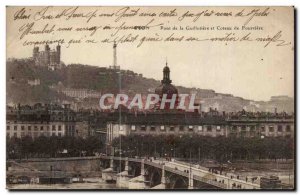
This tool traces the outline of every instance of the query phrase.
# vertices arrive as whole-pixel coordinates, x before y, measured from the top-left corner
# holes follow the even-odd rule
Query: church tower
[[[171,84],[172,82],[172,80],[170,80],[170,70],[168,66],[168,64],[166,61],[166,65],[163,70],[163,80],[161,80],[161,83],[164,84]]]
[[[176,95],[176,99],[175,101],[174,108],[171,108],[170,105],[172,104],[166,102],[164,110],[168,110],[173,109],[177,107],[179,101],[178,98],[178,92],[177,88],[173,85],[171,84],[172,82],[172,80],[170,80],[170,67],[169,69],[167,61],[166,64],[164,68],[163,69],[163,78],[161,81],[161,85],[159,86],[155,89],[155,93],[158,94],[160,99],[158,105],[157,103],[158,107],[161,103],[163,96],[166,95],[166,99],[168,100],[172,99],[173,95]]]

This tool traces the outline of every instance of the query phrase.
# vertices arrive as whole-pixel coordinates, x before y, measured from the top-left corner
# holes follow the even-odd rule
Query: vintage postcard
[[[295,98],[294,84],[295,78],[294,7],[259,6],[255,7],[156,7],[46,6],[7,6],[6,11],[6,175],[7,190],[59,190],[63,189],[76,190],[170,190],[183,189],[188,191],[197,190],[295,190]]]

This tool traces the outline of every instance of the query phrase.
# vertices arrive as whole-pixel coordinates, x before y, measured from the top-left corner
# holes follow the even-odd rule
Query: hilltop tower
[[[109,67],[110,69],[119,70],[120,70],[120,66],[117,65],[117,45],[115,41],[114,40],[113,49],[113,65]]]
[[[59,64],[60,64],[60,63],[61,59],[60,61],[61,55],[61,47],[58,42],[58,45],[56,47],[56,63]]]
[[[113,63],[114,69],[116,67],[117,63],[117,46],[116,42],[114,42],[113,47]]]

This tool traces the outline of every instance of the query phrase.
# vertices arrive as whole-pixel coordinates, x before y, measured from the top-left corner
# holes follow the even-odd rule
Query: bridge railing
[[[128,158],[128,161],[136,162],[140,162],[139,163],[143,160],[136,158]]]
[[[205,167],[198,165],[187,163],[188,162],[179,161],[175,159],[174,158],[173,162],[176,163],[182,164],[187,166],[191,166],[191,167],[203,170],[208,171],[209,171],[209,169]]]
[[[211,185],[224,189],[228,188],[227,187],[227,185],[223,183],[218,182],[211,179],[195,175],[194,174],[193,179],[194,179],[198,181],[199,181],[210,184]]]
[[[185,177],[189,177],[189,173],[178,170],[165,166],[165,171],[169,171],[169,172],[177,174]]]
[[[175,166],[175,163],[179,164],[184,167],[189,168],[190,168],[197,173],[198,172],[202,172],[218,178],[223,180],[227,180],[229,179],[237,182],[238,183],[245,185],[249,185],[255,187],[255,188],[259,188],[261,187],[257,184],[251,183],[250,180],[248,182],[245,180],[233,178],[231,178],[227,176],[222,174],[218,174],[209,172],[207,168],[203,169],[198,167],[193,166],[189,166],[191,165],[187,163],[183,163],[180,161],[176,161],[178,162],[172,162],[170,163],[174,163]],[[222,185],[222,183],[220,183],[216,182],[217,184],[215,185]],[[215,181],[212,180],[212,182],[215,182]],[[224,185],[226,185],[225,183]]]
[[[155,167],[162,169],[163,165],[162,164],[158,164],[147,160],[146,159],[145,164]]]
[[[127,158],[125,157],[110,156],[100,156],[99,158],[103,159],[107,159],[110,160],[110,159],[114,160],[125,161]],[[139,162],[139,164],[142,160],[138,158],[129,158],[128,157],[128,161],[137,162]]]

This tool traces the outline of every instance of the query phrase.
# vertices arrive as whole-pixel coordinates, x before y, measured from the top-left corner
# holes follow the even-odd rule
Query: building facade
[[[56,46],[56,50],[51,50],[49,45],[47,43],[45,46],[45,50],[40,52],[39,47],[34,47],[33,52],[33,59],[35,63],[36,66],[39,66],[48,67],[49,70],[53,70],[60,69],[61,67],[61,46],[59,45]]]
[[[27,80],[27,83],[31,86],[36,86],[40,85],[40,79],[34,79],[32,80]]]
[[[267,119],[261,118],[259,119],[243,119],[235,120],[229,119],[227,120],[229,125],[228,128],[228,134],[229,136],[238,137],[262,137],[260,138],[269,137],[294,137],[294,120],[290,118],[285,118],[281,119],[275,118],[269,118]]]
[[[60,91],[60,92],[66,95],[66,96],[80,99],[89,98],[100,98],[101,96],[101,92],[96,91],[92,90],[82,89],[66,88],[65,88]]]
[[[17,138],[28,136],[35,138],[41,136],[60,136],[76,136],[76,129],[77,125],[75,112],[70,109],[68,105],[64,105],[63,107],[56,105],[45,105],[37,104],[33,106],[20,106],[20,104],[17,108],[9,107],[7,109],[6,132],[7,137],[19,137]]]
[[[195,135],[215,137],[221,136],[226,137],[239,137],[252,138],[256,137],[262,139],[268,137],[294,137],[294,121],[293,116],[279,117],[273,117],[269,118],[259,117],[255,119],[246,117],[234,119],[227,115],[212,115],[209,113],[202,114],[194,113],[155,113],[139,114],[127,113],[123,113],[122,120],[107,122],[107,143],[111,143],[116,138],[122,135],[127,136],[132,134],[143,135],[174,135],[178,136],[187,134],[191,135]]]

